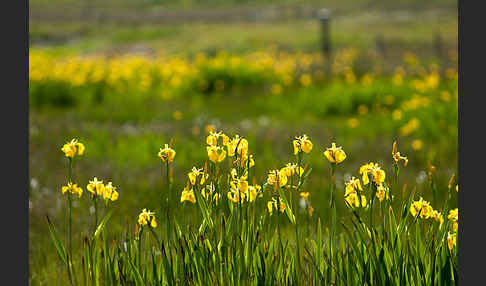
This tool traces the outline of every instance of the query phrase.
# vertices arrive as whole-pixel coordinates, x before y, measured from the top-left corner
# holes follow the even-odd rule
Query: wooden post
[[[330,31],[329,27],[330,25],[331,12],[327,9],[323,8],[318,11],[318,17],[320,22],[321,28],[321,47],[323,55],[325,62],[325,75],[330,77],[331,71],[331,63],[332,65],[331,56]]]
[[[328,56],[331,52],[330,39],[329,24],[331,15],[329,10],[324,8],[319,10],[318,15],[321,25],[321,42],[322,46],[321,46],[324,56]]]

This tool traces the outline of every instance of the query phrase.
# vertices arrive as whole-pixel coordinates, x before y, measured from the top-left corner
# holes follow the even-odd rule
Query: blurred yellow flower
[[[106,185],[105,185],[103,193],[103,197],[105,200],[109,200],[114,201],[118,199],[119,195],[117,191],[116,192],[116,187],[112,185],[112,182],[110,182]]]
[[[357,111],[359,115],[366,115],[368,112],[368,107],[365,105],[362,105],[358,106],[358,107]]]
[[[67,186],[63,186],[61,189],[61,191],[63,195],[67,192],[71,193],[72,194],[76,194],[80,197],[81,197],[83,192],[82,188],[78,187],[77,184],[73,184],[72,182],[68,182]]]
[[[85,148],[85,146],[76,139],[72,139],[71,141],[63,145],[63,146],[61,149],[65,154],[66,157],[72,158],[76,155],[83,155]]]
[[[272,214],[274,208],[277,209],[278,207],[278,203],[276,199],[275,198],[271,198],[273,199],[267,203],[267,207],[270,214]],[[285,211],[286,205],[280,198],[278,198],[280,206],[280,212],[284,213],[283,212]]]
[[[304,86],[308,86],[312,83],[312,79],[311,75],[307,74],[302,74],[304,75],[301,75],[300,79],[300,83]]]
[[[379,200],[381,203],[384,199],[388,200],[389,198],[388,190],[382,185],[379,185],[377,188],[376,196]]]
[[[454,221],[458,221],[458,208],[456,208],[451,210],[450,210],[448,215],[448,219]]]
[[[420,201],[413,201],[411,205],[410,210],[411,215],[415,217],[416,217],[419,213],[421,218],[427,219],[433,216],[434,215],[434,211],[432,207],[429,202],[425,201],[421,196],[419,200]]]
[[[87,190],[93,194],[93,195],[97,195],[99,196],[103,195],[104,191],[104,186],[103,181],[97,181],[99,180],[95,177],[94,176],[93,180],[89,181],[89,183],[87,186]]]
[[[360,125],[358,124],[360,123],[358,119],[356,118],[351,118],[349,119],[348,120],[348,126],[351,128],[355,128]]]
[[[309,192],[301,192],[299,195],[303,198],[307,200],[310,194]]]
[[[163,161],[161,162],[166,162],[170,163],[173,161],[176,154],[175,150],[169,147],[168,144],[165,144],[164,149],[160,148],[160,150],[158,154],[159,158]]]
[[[417,151],[421,149],[422,149],[423,144],[421,140],[420,139],[416,139],[412,141],[411,145],[413,149]]]
[[[227,147],[228,152],[228,156],[233,157],[235,154],[236,151],[240,157],[246,157],[248,152],[248,142],[245,138],[241,137],[238,136],[240,135],[234,135],[236,136],[232,139],[227,141],[228,142],[224,145]]]
[[[210,131],[209,134],[206,139],[206,143],[211,146],[217,146],[218,144],[218,140],[221,136],[223,145],[224,145],[228,144],[229,140],[229,137],[227,136],[221,131],[220,132]]]
[[[352,177],[349,181],[345,183],[345,196],[349,194],[356,193],[359,191],[363,191],[360,181],[354,177]]]
[[[224,160],[226,156],[226,151],[220,146],[207,146],[207,149],[208,157],[212,162],[217,163],[218,163]]]
[[[431,218],[432,218],[441,224],[443,223],[443,217],[441,213],[436,210],[435,209],[432,213]]]
[[[314,208],[311,206],[309,206],[308,211],[309,216],[312,216],[313,212],[314,212]]]
[[[282,172],[278,170],[271,170],[268,175],[267,182],[268,184],[273,186],[276,188],[285,186],[287,182],[287,177],[284,172]]]
[[[313,146],[312,142],[310,140],[306,134],[303,135],[299,137],[295,137],[295,140],[293,140],[294,154],[295,155],[302,151],[306,153],[308,153],[312,150]]]
[[[181,120],[182,118],[182,112],[180,111],[175,111],[174,110],[173,115],[174,120]]]
[[[214,125],[210,124],[209,124],[205,126],[205,132],[209,134],[209,133],[214,132],[216,131],[216,127]]]
[[[345,196],[345,201],[346,201],[348,206],[355,207],[359,207],[360,205],[360,201],[357,193],[351,193]],[[367,203],[366,198],[364,195],[361,195],[361,205],[362,207],[366,207]]]
[[[215,188],[213,184],[214,183],[211,183],[207,185],[201,190],[201,196],[207,200],[208,200],[212,197],[216,204],[218,203],[220,196],[218,193],[215,193]]]
[[[386,105],[392,105],[394,102],[394,97],[392,95],[389,95],[385,96],[384,100]]]
[[[150,227],[155,228],[157,227],[157,223],[155,217],[155,213],[150,211],[150,210],[148,211],[144,208],[140,214],[139,215],[138,220],[138,224],[142,226],[144,226],[148,224],[150,221]]]
[[[185,186],[187,187],[182,191],[180,202],[188,201],[194,204],[196,201],[196,199],[194,193],[192,189],[189,189],[189,186]]]
[[[449,250],[452,250],[453,247],[456,246],[456,233],[452,233],[448,232],[447,243]]]
[[[367,73],[367,74],[364,75],[361,79],[361,83],[362,85],[367,86],[371,85],[373,81],[373,77],[372,75]]]
[[[402,114],[401,110],[397,109],[396,109],[392,112],[392,116],[393,120],[400,120],[402,118]]]
[[[416,118],[412,118],[409,122],[400,129],[400,133],[402,136],[406,136],[410,134],[415,131],[419,127],[420,123],[418,119]]]
[[[203,185],[209,176],[209,174],[205,173],[202,168],[200,169],[195,168],[197,167],[193,167],[191,171],[191,172],[188,173],[188,175],[191,185],[196,185],[196,181],[200,175],[199,184]]]
[[[370,162],[370,163],[364,165],[360,167],[359,173],[363,175],[362,176],[363,184],[366,185],[370,182],[370,178],[367,176],[371,174],[373,178],[373,182],[377,185],[381,185],[384,182],[386,174],[385,174],[384,170],[381,169],[377,163]]]
[[[442,91],[440,95],[440,97],[442,100],[447,102],[450,101],[451,97],[450,93],[446,91]]]
[[[293,174],[297,174],[300,176],[302,176],[304,172],[304,170],[301,166],[300,169],[297,165],[297,164],[288,163],[287,165],[280,170],[280,172],[284,174],[288,177],[292,176]]]
[[[336,147],[336,145],[334,142],[331,144],[331,148],[327,148],[326,151],[323,152],[324,156],[329,160],[329,162],[338,164],[339,163],[340,163],[346,159],[346,155],[344,151],[343,152],[342,147]]]

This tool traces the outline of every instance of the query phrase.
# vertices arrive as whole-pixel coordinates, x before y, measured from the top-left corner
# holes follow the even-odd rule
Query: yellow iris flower
[[[381,203],[384,199],[388,200],[389,198],[388,190],[382,185],[378,185],[377,189],[376,196],[379,200]]]
[[[193,167],[190,173],[188,173],[188,177],[190,181],[191,185],[196,185],[196,182],[199,177],[200,177],[199,182],[201,185],[205,183],[209,176],[209,174],[205,173],[202,168],[200,169],[195,168],[197,167]]]
[[[309,192],[301,192],[299,195],[303,198],[307,200],[310,194]]]
[[[393,158],[398,165],[398,162],[401,160],[405,161],[404,162],[404,166],[406,167],[408,163],[408,158],[405,156],[401,156],[400,152],[397,151],[397,143],[395,140],[393,143],[393,147],[392,154]]]
[[[211,183],[201,190],[201,196],[207,200],[208,200],[212,197],[216,204],[218,203],[220,197],[219,193],[215,193],[215,188],[213,184]]]
[[[410,209],[411,214],[415,217],[416,215],[420,213],[420,217],[426,219],[430,218],[434,215],[434,211],[429,202],[425,201],[421,196],[419,200],[420,201],[414,201],[411,206]]]
[[[166,162],[170,163],[173,161],[176,154],[176,151],[168,146],[168,144],[165,144],[163,150],[161,147],[158,155],[162,161],[162,162]]]
[[[450,210],[447,218],[453,222],[452,227],[454,232],[457,232],[458,226],[458,208]]]
[[[295,155],[302,151],[306,153],[308,153],[312,150],[313,146],[312,142],[309,140],[308,136],[304,134],[305,135],[303,135],[299,137],[295,137],[295,140],[293,140],[294,154]]]
[[[274,208],[277,209],[277,200],[275,198],[271,198],[273,199],[267,203],[267,208],[270,214],[272,214]],[[284,213],[283,212],[285,211],[286,207],[285,203],[279,198],[280,202],[280,212]]]
[[[448,233],[447,242],[449,250],[452,250],[453,247],[456,246],[456,233],[452,233],[452,235],[450,232]]]
[[[297,165],[297,164],[288,163],[287,165],[280,170],[280,172],[285,174],[288,177],[292,176],[293,174],[297,174],[300,176],[302,176],[304,172],[304,170],[301,166],[300,169]]]
[[[234,157],[236,151],[240,157],[242,157],[247,156],[248,150],[248,142],[245,138],[241,137],[238,136],[240,135],[235,135],[234,139],[229,140],[228,139],[226,143],[222,142],[227,148],[228,152],[228,156],[232,157],[233,155]]]
[[[80,197],[81,197],[83,192],[82,188],[77,186],[77,184],[73,184],[72,182],[68,182],[67,186],[63,186],[61,189],[61,191],[63,195],[67,192],[71,193],[72,194],[76,194]]]
[[[138,224],[142,226],[144,226],[148,224],[150,221],[150,227],[155,228],[157,227],[157,223],[155,217],[155,213],[150,211],[150,210],[148,211],[144,208],[140,214],[139,215],[138,220]]]
[[[371,174],[373,178],[373,182],[377,185],[381,185],[385,180],[386,175],[384,171],[384,170],[381,169],[377,163],[370,162],[370,163],[364,165],[360,167],[360,171],[359,171],[362,176],[363,184],[366,185],[370,182],[368,175],[370,175]]]
[[[217,141],[219,137],[222,137],[223,145],[226,145],[229,141],[229,137],[222,133],[222,131],[221,131],[217,133],[213,131],[210,131],[210,133],[207,137],[206,139],[206,143],[211,146],[217,146]]]
[[[187,187],[182,191],[180,202],[188,201],[194,204],[196,201],[196,199],[194,193],[192,189],[189,189],[189,186],[185,186]]]
[[[112,182],[109,182],[108,184],[104,186],[103,198],[106,200],[109,200],[114,201],[118,199],[119,195],[117,191],[116,192],[116,187],[112,185]]]
[[[346,159],[346,155],[344,151],[343,152],[342,147],[336,147],[336,143],[332,143],[331,148],[327,148],[325,152],[323,153],[326,158],[332,163],[340,163]]]
[[[287,177],[285,173],[278,170],[273,170],[268,173],[267,183],[270,185],[272,185],[276,188],[285,186],[287,182]]]
[[[76,155],[83,155],[83,154],[85,150],[85,146],[76,139],[72,139],[71,141],[63,145],[62,149],[61,147],[62,152],[64,152],[66,157],[72,158]]]
[[[441,213],[436,210],[435,209],[432,213],[431,218],[432,218],[441,224],[443,223],[443,217]]]
[[[357,193],[351,193],[347,195],[345,195],[345,199],[349,206],[355,207],[359,207],[360,205],[360,201]],[[367,203],[366,198],[364,195],[361,195],[361,205],[362,207],[366,207]]]
[[[345,183],[345,196],[349,194],[356,193],[358,192],[356,191],[363,191],[360,181],[354,177],[352,177],[349,181]]]
[[[105,186],[104,187],[103,181],[97,181],[99,180],[95,177],[94,176],[93,180],[89,181],[89,183],[87,186],[87,190],[93,194],[94,195],[101,196],[103,195]]]
[[[224,160],[226,156],[226,152],[222,147],[218,146],[207,146],[207,150],[208,156],[211,161],[215,163],[218,163]]]
[[[358,196],[358,191],[363,191],[361,184],[358,178],[352,177],[349,181],[345,183],[345,193],[344,197],[349,206],[354,207],[359,207],[360,205],[360,199],[361,197],[361,206],[364,207],[367,205],[366,197],[363,195]]]

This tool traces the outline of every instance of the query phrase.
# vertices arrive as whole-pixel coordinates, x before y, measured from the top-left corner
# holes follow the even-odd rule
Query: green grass
[[[356,105],[365,104],[372,110],[373,103],[382,101],[386,89],[397,96],[396,104],[409,98],[411,91],[401,88],[397,90],[385,79],[364,90],[359,84],[353,85],[336,82],[326,85],[299,89],[280,95],[227,96],[222,94],[196,95],[166,101],[126,96],[121,101],[109,96],[103,104],[81,104],[75,107],[61,109],[53,107],[32,108],[30,114],[30,175],[39,185],[29,193],[32,204],[30,219],[31,247],[31,282],[35,284],[52,279],[67,283],[65,271],[56,261],[55,251],[47,235],[47,227],[44,217],[47,213],[56,223],[62,234],[65,209],[59,187],[66,182],[66,161],[59,149],[63,143],[73,137],[78,138],[87,145],[86,155],[76,162],[74,178],[84,186],[94,176],[113,181],[120,191],[120,201],[115,203],[116,214],[110,221],[108,234],[113,235],[123,232],[126,224],[133,225],[141,205],[156,208],[164,182],[159,160],[156,156],[159,147],[172,139],[177,150],[177,159],[174,165],[173,205],[178,205],[177,198],[183,188],[186,174],[193,166],[201,166],[207,157],[204,148],[205,137],[204,126],[214,124],[229,134],[239,133],[249,139],[255,159],[254,175],[258,182],[265,179],[267,170],[282,166],[291,160],[291,138],[304,133],[310,135],[316,149],[306,159],[313,169],[306,188],[311,194],[316,217],[324,219],[330,215],[325,203],[329,200],[328,183],[328,165],[320,152],[334,141],[343,146],[348,154],[347,160],[341,165],[336,182],[341,191],[346,176],[355,175],[362,164],[369,161],[376,161],[388,167],[387,174],[391,175],[391,143],[396,138],[400,124],[396,125],[385,115],[375,111],[363,116],[356,114]],[[457,138],[457,127],[441,129],[440,119],[456,127],[457,113],[450,113],[452,105],[444,104],[444,113],[437,104],[432,108],[415,111],[413,116],[420,116],[424,130],[413,136],[399,138],[399,150],[410,158],[409,165],[401,170],[400,175],[408,190],[414,189],[427,199],[431,199],[431,194],[421,172],[426,172],[428,159],[437,167],[436,178],[439,188],[445,190],[450,175],[455,172],[457,164],[457,147],[450,138]],[[87,214],[90,202],[84,199],[74,208],[75,228],[86,233],[91,227],[92,214]],[[187,216],[197,226],[198,219],[197,208],[174,209],[175,217]],[[411,139],[420,138],[424,143],[423,149],[417,152],[411,148]],[[349,128],[347,121],[350,117],[359,118],[359,128]],[[292,242],[291,227],[286,225],[284,235]],[[176,110],[182,111],[182,120],[175,120],[172,113]],[[342,202],[338,206],[338,212],[344,215],[347,211]],[[432,202],[435,207],[442,200],[438,198]],[[439,89],[455,89],[446,84]],[[344,105],[346,97],[352,103]],[[430,98],[436,98],[437,93],[432,93]],[[333,103],[334,96],[340,100]],[[331,112],[334,103],[337,109]],[[161,219],[160,228],[165,228]],[[446,136],[444,132],[453,132]]]
[[[224,25],[217,23],[191,23],[156,25],[144,24],[130,25],[105,23],[97,25],[72,22],[61,25],[47,22],[32,22],[29,31],[32,46],[42,45],[54,50],[80,52],[103,52],[114,53],[135,51],[148,52],[155,50],[161,50],[168,55],[183,52],[190,55],[199,52],[208,52],[223,49],[229,52],[239,53],[255,50],[264,50],[275,47],[292,51],[319,51],[320,43],[320,27],[317,20],[291,20],[279,22],[261,23],[229,22]],[[426,11],[405,12],[405,16],[395,13],[386,13],[375,11],[359,14],[355,13],[344,16],[338,16],[331,22],[331,43],[335,49],[352,46],[359,48],[374,48],[376,36],[384,36],[388,51],[392,55],[401,53],[405,50],[410,50],[429,57],[434,54],[434,39],[437,34],[441,34],[447,50],[457,51],[457,16],[455,11]]]

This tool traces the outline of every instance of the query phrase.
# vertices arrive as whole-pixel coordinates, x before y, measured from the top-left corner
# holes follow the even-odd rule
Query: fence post
[[[325,72],[327,76],[331,74],[331,53],[330,32],[330,28],[329,30],[331,14],[328,9],[323,8],[318,11],[318,17],[320,22],[321,28],[321,47],[324,59],[325,59]]]
[[[318,15],[321,25],[321,37],[322,51],[326,57],[329,55],[331,51],[330,42],[329,25],[330,19],[330,11],[324,8],[319,10]]]

